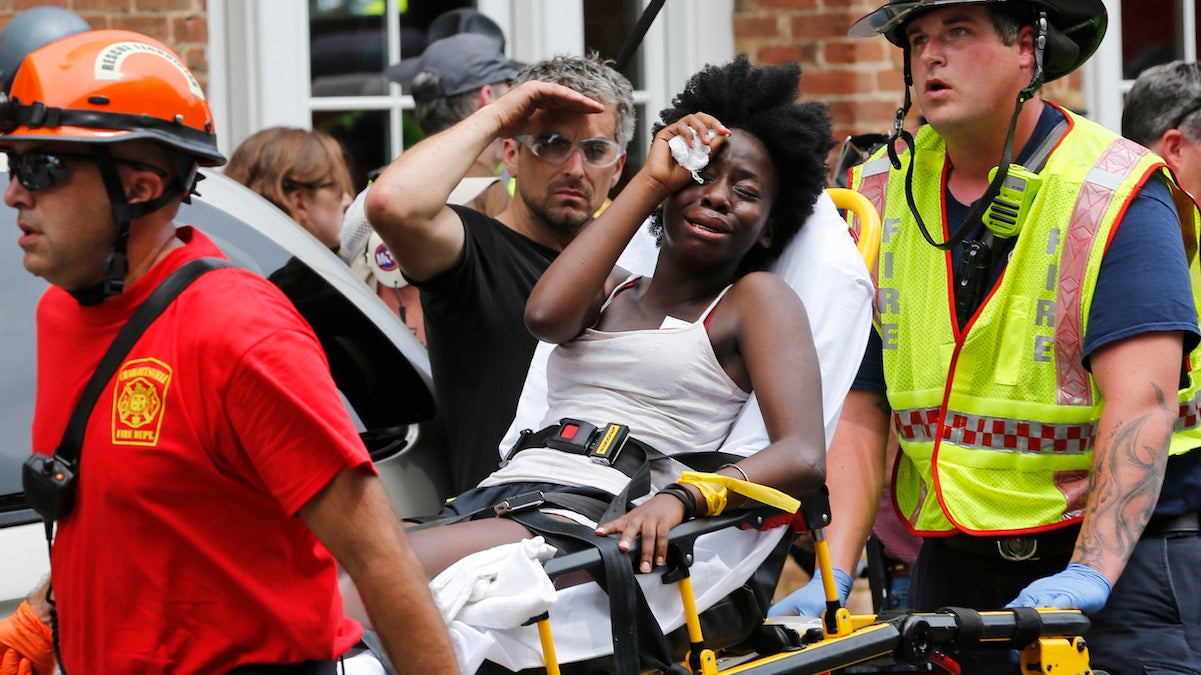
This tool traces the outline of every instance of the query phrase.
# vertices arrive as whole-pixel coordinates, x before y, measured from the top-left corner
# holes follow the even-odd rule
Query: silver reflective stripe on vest
[[[942,427],[942,439],[959,447],[1031,454],[1083,454],[1093,449],[1095,436],[1094,423],[1076,424],[1052,424],[1013,419],[952,413],[948,424]],[[908,442],[933,442],[938,431],[938,408],[921,408],[898,411],[893,414],[898,436]]]
[[[907,441],[928,443],[934,441],[940,412],[940,408],[936,407],[922,408],[894,411],[894,422],[899,438]]]
[[[1077,198],[1069,224],[1059,264],[1060,268],[1057,284],[1057,311],[1054,343],[1056,354],[1057,382],[1057,404],[1091,406],[1093,402],[1088,374],[1082,363],[1082,348],[1083,338],[1081,307],[1084,278],[1092,249],[1098,243],[1095,236],[1103,222],[1117,189],[1148,150],[1126,139],[1117,139],[1109,146],[1089,172]]]
[[[891,163],[887,156],[883,156],[877,159],[865,162],[862,168],[862,176],[866,178],[882,174],[887,174],[891,169]]]

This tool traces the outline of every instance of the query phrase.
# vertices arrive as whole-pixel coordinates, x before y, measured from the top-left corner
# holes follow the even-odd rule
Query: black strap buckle
[[[558,428],[544,441],[547,447],[571,453],[584,455],[588,454],[590,445],[597,432],[597,427],[588,422],[572,418],[561,418]]]
[[[547,447],[570,453],[584,455],[598,463],[612,466],[629,438],[629,426],[609,422],[600,428],[588,422],[572,418],[562,418],[557,430],[545,440]]]
[[[587,456],[595,462],[612,466],[625,445],[629,435],[629,426],[612,423],[607,423],[604,429],[598,431],[593,442],[590,444]]]
[[[539,506],[546,502],[542,491],[531,491],[508,498],[492,507],[497,516],[503,516],[507,514]]]

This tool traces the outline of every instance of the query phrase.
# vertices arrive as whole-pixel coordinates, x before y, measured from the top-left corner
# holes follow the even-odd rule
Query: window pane
[[[588,52],[595,51],[605,58],[616,60],[629,36],[633,34],[634,28],[642,10],[640,0],[584,0],[584,38],[585,48]],[[643,73],[643,50],[638,48],[623,73],[629,78],[635,89],[645,89]]]
[[[385,110],[357,110],[353,111],[317,111],[312,114],[312,127],[329,133],[341,143],[347,156],[351,175],[357,191],[367,186],[369,173],[388,164],[394,158],[390,157],[391,135],[389,112]],[[401,114],[405,148],[420,140],[420,132],[409,110]]]
[[[1151,66],[1184,58],[1181,18],[1182,14],[1180,0],[1123,0],[1121,25],[1123,68],[1123,79],[1135,79],[1142,71]]]
[[[387,61],[386,34],[383,14],[370,12],[372,4],[361,0],[310,0],[310,64],[313,96],[380,95],[387,93],[387,82],[382,74]]]
[[[388,93],[388,79],[383,75],[388,64],[386,26],[383,0],[309,0],[311,72],[314,96],[337,96],[382,95]],[[401,57],[407,58],[419,55],[426,44],[426,32],[431,21],[442,12],[459,7],[473,6],[471,1],[423,0],[400,0]]]

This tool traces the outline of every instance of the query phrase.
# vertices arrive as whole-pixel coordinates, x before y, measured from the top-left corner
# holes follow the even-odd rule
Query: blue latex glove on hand
[[[768,614],[768,618],[783,615],[796,615],[820,617],[826,608],[826,603],[820,570],[817,570],[810,582],[770,608]],[[853,585],[853,580],[846,572],[838,568],[833,568],[834,576],[840,602],[844,607]]]
[[[1062,572],[1036,580],[1021,591],[1015,600],[1006,605],[1006,608],[1019,607],[1049,607],[1061,609],[1078,609],[1086,615],[1091,615],[1101,610],[1106,603],[1112,589],[1111,585],[1105,577],[1092,568],[1082,564],[1072,563]]]

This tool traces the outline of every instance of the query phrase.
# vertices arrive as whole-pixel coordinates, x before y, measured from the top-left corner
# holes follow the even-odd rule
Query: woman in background
[[[336,251],[339,247],[343,214],[352,201],[354,189],[342,149],[336,140],[324,132],[296,128],[272,127],[258,132],[244,140],[235,150],[225,170],[226,175],[258,193],[281,209],[330,249]]]

